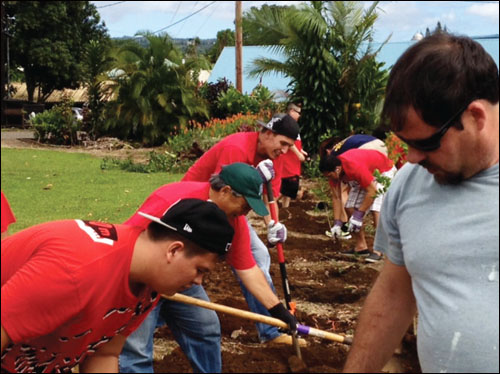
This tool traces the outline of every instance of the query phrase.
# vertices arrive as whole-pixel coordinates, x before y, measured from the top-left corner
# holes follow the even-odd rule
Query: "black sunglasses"
[[[440,147],[440,143],[442,138],[448,130],[455,122],[455,120],[469,107],[470,102],[463,107],[456,113],[438,129],[436,133],[429,137],[424,139],[414,140],[409,140],[397,135],[403,141],[409,146],[418,150],[428,152],[436,150]]]

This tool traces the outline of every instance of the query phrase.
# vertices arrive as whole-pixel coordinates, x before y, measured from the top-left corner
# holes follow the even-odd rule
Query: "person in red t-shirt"
[[[186,173],[181,181],[208,181],[211,175],[220,171],[221,166],[237,162],[242,162],[256,167],[265,177],[267,181],[271,180],[274,198],[279,196],[282,174],[282,155],[287,153],[299,134],[299,127],[297,123],[291,116],[283,114],[277,114],[268,123],[258,122],[262,127],[261,132],[243,132],[230,135],[226,137],[209,149]],[[268,249],[260,239],[253,228],[249,225],[252,253],[259,268],[263,271],[270,286],[274,288],[269,271],[270,265],[270,257]],[[285,334],[281,334],[276,327],[257,323],[259,338],[262,342],[281,342],[292,343],[291,337]],[[268,241],[272,244],[286,241],[286,227],[281,223],[275,223],[268,214],[264,219],[267,226]],[[269,316],[267,309],[242,285],[243,292],[251,311]],[[265,193],[264,200],[268,199]]]
[[[282,320],[288,324],[296,324],[295,317],[288,312],[267,282],[263,273],[256,263],[251,251],[249,225],[244,216],[252,209],[261,216],[269,214],[261,198],[263,179],[254,167],[244,163],[234,163],[221,168],[221,173],[212,175],[209,182],[181,182],[164,185],[153,192],[140,207],[139,211],[155,215],[161,214],[170,204],[180,198],[191,197],[212,201],[227,214],[235,232],[231,248],[227,256],[227,261],[246,287],[269,311],[271,315]],[[157,307],[135,333],[128,338],[120,358],[120,372],[153,372],[153,338],[156,327],[166,322],[190,362],[194,372],[220,372],[222,368],[220,323],[216,313],[210,310],[163,299]],[[190,296],[210,301],[202,286],[196,285],[182,293]],[[136,213],[125,224],[142,226],[146,224],[144,218]]]
[[[1,193],[1,239],[3,239],[9,235],[8,230],[8,226],[16,221],[15,217],[5,196],[2,190]]]
[[[396,170],[392,161],[380,151],[365,149],[353,148],[339,155],[332,153],[320,161],[320,171],[327,177],[337,182],[336,187],[340,189],[340,182],[348,183],[351,187],[345,207],[350,216],[349,223],[349,230],[354,234],[356,242],[354,249],[343,253],[347,255],[354,255],[367,256],[365,262],[375,262],[381,259],[382,255],[367,247],[363,224],[363,219],[367,211],[371,211],[373,215],[373,221],[376,227],[378,223],[379,214],[384,194],[379,192],[382,187],[375,178],[374,173],[377,169],[382,176],[392,179]],[[337,224],[340,220],[340,213],[342,209],[342,203],[340,198],[334,198],[341,195],[340,190],[334,195],[333,202],[334,219],[336,223],[332,232],[341,230],[341,226]]]
[[[282,208],[288,208],[291,200],[297,198],[300,186],[301,163],[305,161],[308,154],[302,148],[302,143],[299,135],[294,144],[287,153],[281,156],[283,165],[282,168],[282,180],[280,192],[281,196],[277,199],[281,201]],[[287,108],[287,114],[291,116],[297,123],[301,114],[301,107],[293,103],[290,103]]]
[[[170,295],[201,282],[204,274],[214,268],[218,258],[223,257],[230,247],[234,232],[225,214],[213,203],[195,199],[183,199],[170,207],[161,218],[147,216],[152,221],[147,228],[78,220],[55,221],[37,225],[19,232],[2,241],[1,284],[1,330],[2,372],[68,372],[78,364],[80,372],[118,372],[118,357],[127,336],[138,327],[157,302],[159,293]]]

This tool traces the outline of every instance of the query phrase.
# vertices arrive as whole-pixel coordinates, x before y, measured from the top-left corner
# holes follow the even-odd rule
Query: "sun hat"
[[[285,136],[293,140],[296,140],[299,134],[299,125],[290,115],[286,114],[277,114],[267,123],[261,121],[257,121],[258,124],[271,131],[277,134]]]
[[[156,217],[143,212],[138,212],[138,214],[171,230],[176,232],[201,247],[209,251],[222,255],[226,254],[230,247],[234,234],[234,230],[228,221],[226,215],[215,203],[196,199],[181,199],[169,207],[161,218]]]
[[[261,216],[265,216],[269,214],[267,208],[262,200],[263,184],[262,178],[257,170],[252,166],[245,163],[239,162],[223,166],[218,176],[236,192],[242,195],[254,211]]]

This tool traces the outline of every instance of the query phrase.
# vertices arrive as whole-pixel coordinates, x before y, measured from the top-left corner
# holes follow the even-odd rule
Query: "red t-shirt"
[[[15,216],[14,215],[5,196],[4,195],[3,191],[1,191],[1,233],[3,233],[7,230],[9,225],[12,223],[16,222]]]
[[[31,227],[2,240],[1,283],[1,299],[2,303],[1,324],[13,342],[4,352],[1,367],[9,372],[58,372],[77,365],[118,334],[127,336],[138,327],[158,300],[157,293],[147,287],[138,298],[129,289],[129,276],[132,256],[136,240],[142,230],[135,227],[77,220],[67,220],[45,223]]]
[[[389,170],[393,167],[393,163],[389,158],[379,151],[363,149],[351,149],[336,157],[340,159],[344,173],[345,173],[344,182],[353,181],[357,181],[362,188],[367,188],[375,178],[373,174],[376,168],[382,173]]]
[[[290,177],[299,176],[301,175],[301,162],[295,153],[290,150],[285,154],[281,155],[283,165],[282,168],[282,178],[286,178]],[[299,137],[294,143],[299,153],[302,149],[302,143]]]
[[[178,182],[161,186],[152,193],[140,207],[135,214],[124,223],[126,224],[139,226],[144,229],[148,226],[151,221],[137,213],[139,211],[158,217],[161,217],[169,207],[180,199],[191,198],[195,198],[203,200],[209,200],[210,182]],[[232,225],[235,231],[231,247],[227,255],[227,260],[236,270],[244,270],[254,267],[256,263],[252,254],[250,244],[250,237],[248,225],[245,216],[240,216],[235,219],[229,219],[230,224]]]
[[[254,166],[264,159],[258,156],[256,152],[259,132],[239,132],[226,137],[205,152],[195,164],[191,166],[182,179],[182,181],[191,181],[208,182],[211,175],[220,171],[222,166],[231,164],[237,162],[242,162]],[[275,197],[279,196],[281,184],[282,172],[282,160],[283,154],[273,160],[272,159],[275,172],[275,177],[272,182],[273,192]]]

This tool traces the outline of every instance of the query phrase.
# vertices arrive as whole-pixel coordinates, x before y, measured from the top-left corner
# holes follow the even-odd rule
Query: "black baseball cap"
[[[229,251],[234,234],[234,229],[229,223],[226,215],[215,203],[192,198],[188,199],[182,199],[171,205],[161,218],[156,217],[139,211],[138,214],[171,230],[176,232],[196,244],[200,247],[223,256]]]
[[[261,121],[257,121],[258,124],[271,131],[277,134],[285,136],[293,140],[296,140],[299,134],[299,125],[290,115],[286,114],[277,114],[267,123]]]

